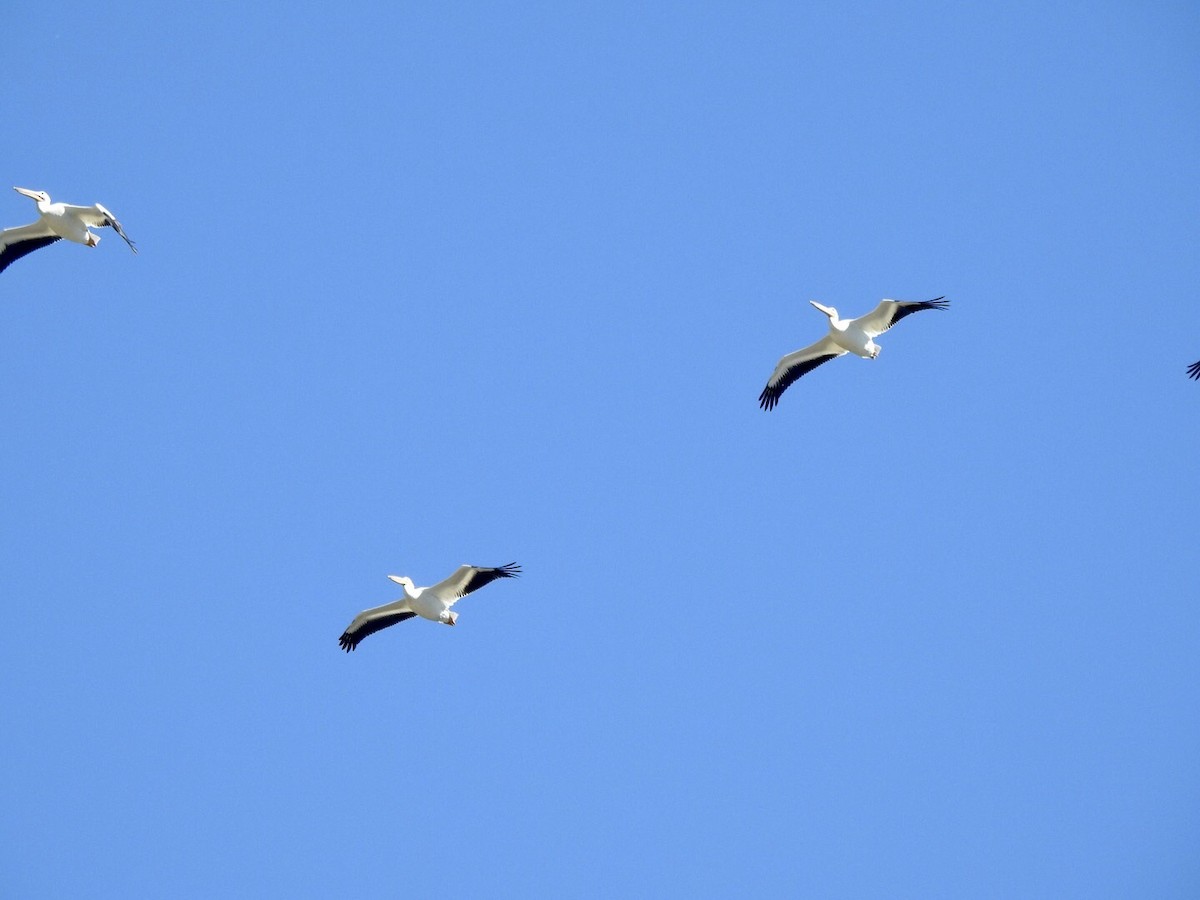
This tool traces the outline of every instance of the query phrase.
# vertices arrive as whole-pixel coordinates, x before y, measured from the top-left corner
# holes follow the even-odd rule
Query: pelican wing
[[[137,251],[135,244],[127,235],[119,222],[112,213],[99,203],[89,207],[64,204],[64,210],[72,215],[90,227],[111,227],[129,246],[136,255]]]
[[[1187,370],[1190,378],[1200,380],[1200,361],[1199,361],[1189,366]]]
[[[821,365],[846,353],[827,335],[815,344],[787,355],[780,360],[759,397],[760,407],[765,410],[771,410],[777,405],[783,392],[799,378]]]
[[[498,567],[482,567],[467,565],[460,566],[451,576],[427,589],[449,605],[453,605],[456,600],[487,585],[496,579],[519,577],[522,568],[514,562]]]
[[[34,251],[62,239],[40,221],[33,224],[6,229],[0,232],[0,273],[17,260]]]
[[[930,301],[904,301],[882,300],[873,311],[853,321],[871,338],[883,333],[905,317],[919,311],[930,309],[946,309],[950,303],[943,296]]]
[[[369,635],[415,616],[403,599],[378,607],[366,610],[358,614],[339,638],[339,644],[347,652],[355,650],[360,641]]]

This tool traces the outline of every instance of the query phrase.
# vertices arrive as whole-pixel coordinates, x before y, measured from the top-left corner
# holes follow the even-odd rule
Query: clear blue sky
[[[1200,602],[1196,534],[1200,388],[1183,370],[1199,357],[1200,14],[1192,3],[641,4],[604,3],[366,4],[324,9],[187,4],[21,5],[7,17],[0,225],[30,222],[33,205],[9,184],[112,208],[142,251],[135,258],[111,232],[96,251],[59,243],[0,275],[0,703],[0,895],[17,898],[448,896],[1195,897],[1200,891]],[[879,360],[840,359],[802,379],[769,415],[755,401],[778,357],[814,341],[826,327],[811,298],[857,316],[882,299],[941,296],[953,307],[908,319],[884,337]],[[388,572],[431,583],[461,564],[512,561],[526,573],[464,599],[457,629],[410,621],[340,653],[336,638],[357,611],[395,598]]]

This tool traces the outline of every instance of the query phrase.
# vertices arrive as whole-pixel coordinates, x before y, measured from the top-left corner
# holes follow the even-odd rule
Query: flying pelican
[[[133,241],[128,237],[115,217],[103,205],[79,206],[52,202],[46,192],[14,187],[15,191],[36,201],[40,219],[36,223],[0,231],[0,272],[25,255],[64,238],[94,248],[101,238],[93,233],[88,228],[112,227],[126,242],[136,255],[137,250]]]
[[[864,358],[875,359],[881,349],[872,339],[886,331],[903,318],[921,310],[947,308],[950,302],[940,297],[930,301],[904,301],[882,300],[872,312],[856,319],[846,320],[839,318],[837,310],[810,300],[811,305],[829,317],[829,334],[813,345],[786,355],[779,362],[759,397],[760,407],[765,410],[771,410],[777,405],[783,392],[798,379],[822,364],[850,352]]]
[[[1200,380],[1200,361],[1199,361],[1189,366],[1187,371],[1189,376],[1194,379]]]
[[[339,644],[347,652],[353,651],[363,638],[385,628],[418,615],[429,620],[453,626],[459,615],[450,609],[458,599],[485,586],[496,579],[518,577],[522,568],[514,562],[498,567],[461,566],[448,578],[430,587],[415,587],[410,577],[389,575],[389,579],[404,588],[404,598],[388,604],[363,611],[357,615],[339,638]]]

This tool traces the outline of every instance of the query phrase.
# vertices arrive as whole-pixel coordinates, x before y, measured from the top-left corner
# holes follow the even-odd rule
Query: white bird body
[[[926,309],[946,309],[949,303],[943,296],[930,301],[903,301],[883,300],[869,313],[855,319],[842,319],[835,308],[811,301],[811,305],[826,315],[829,321],[829,333],[814,344],[785,356],[779,361],[759,399],[761,409],[772,410],[786,389],[800,377],[828,361],[850,353],[869,359],[877,358],[882,348],[873,340],[907,315]]]
[[[879,353],[881,348],[873,342],[873,336],[867,333],[859,320],[843,320],[839,318],[835,308],[819,306],[816,302],[812,304],[823,311],[828,310],[830,337],[835,344],[843,350],[865,358],[875,358]]]
[[[112,227],[126,242],[136,255],[136,246],[110,211],[101,205],[81,206],[52,201],[46,192],[20,188],[13,188],[19,193],[36,201],[39,218],[34,223],[0,231],[0,272],[16,260],[33,251],[63,238],[90,247],[96,247],[102,238],[92,232],[91,228]]]
[[[417,587],[409,577],[389,575],[389,579],[403,587],[404,591],[403,603],[407,605],[408,610],[423,618],[437,622],[452,625],[457,621],[457,613],[451,612],[450,608],[458,598],[447,591],[436,590],[441,585],[430,587]]]
[[[450,608],[462,597],[499,578],[518,577],[521,567],[514,562],[498,567],[460,566],[451,576],[432,586],[418,587],[406,576],[388,575],[389,579],[403,588],[403,596],[394,602],[363,611],[357,615],[339,638],[339,645],[348,652],[354,650],[363,638],[386,627],[416,616],[435,622],[452,626],[456,624],[459,615]]]

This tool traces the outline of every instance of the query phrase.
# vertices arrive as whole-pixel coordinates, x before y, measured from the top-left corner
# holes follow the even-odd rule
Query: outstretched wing
[[[62,239],[40,221],[33,224],[6,229],[0,232],[0,273],[17,260],[34,251]]]
[[[129,246],[134,253],[138,252],[134,242],[127,235],[119,222],[112,213],[103,206],[98,203],[90,207],[64,204],[64,209],[90,227],[111,227]]]
[[[853,321],[857,325],[871,338],[885,332],[906,316],[923,310],[948,308],[949,302],[942,297],[929,301],[904,301],[882,300],[872,312]]]
[[[826,336],[811,346],[794,352],[785,356],[780,360],[759,397],[760,409],[771,410],[777,405],[784,391],[799,378],[821,365],[848,352],[836,345],[830,336]]]
[[[365,637],[390,626],[414,617],[416,614],[409,609],[406,601],[401,600],[361,612],[354,619],[339,638],[339,645],[347,652],[353,651]]]
[[[496,579],[519,577],[522,568],[514,562],[498,567],[482,567],[467,565],[460,566],[451,576],[427,589],[450,606],[458,599],[489,584]]]

